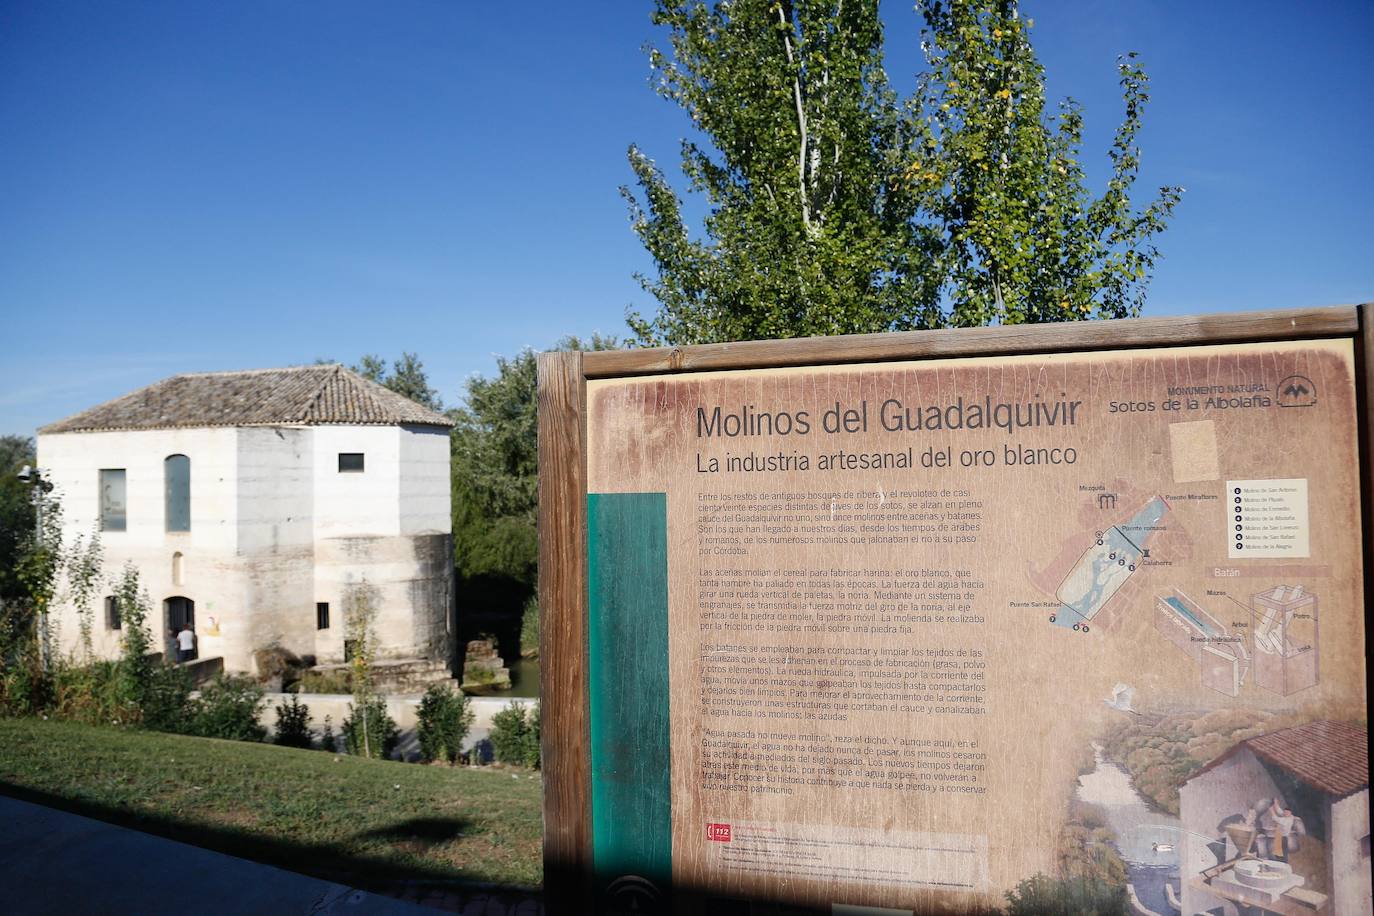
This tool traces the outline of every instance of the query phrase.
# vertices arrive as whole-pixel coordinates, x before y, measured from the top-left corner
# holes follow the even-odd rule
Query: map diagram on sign
[[[1078,630],[1086,630],[1090,623],[1134,573],[1148,555],[1149,547],[1169,510],[1168,504],[1161,496],[1153,496],[1127,521],[1098,532],[1095,540],[1061,582],[1055,596],[1060,608],[1049,618],[1053,624]]]

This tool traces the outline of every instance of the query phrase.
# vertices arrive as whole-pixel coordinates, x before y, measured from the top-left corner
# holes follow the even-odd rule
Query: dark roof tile
[[[293,368],[177,375],[38,429],[39,434],[97,431],[289,425],[406,425],[453,426],[449,419],[339,365],[328,364]]]
[[[1302,781],[1330,795],[1342,797],[1369,786],[1368,736],[1366,729],[1354,725],[1326,720],[1320,720],[1244,740],[1203,767],[1194,779],[1230,758],[1242,748],[1247,748],[1263,761],[1280,768]]]

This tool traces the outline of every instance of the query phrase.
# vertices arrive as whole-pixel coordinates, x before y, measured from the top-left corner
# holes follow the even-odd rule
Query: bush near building
[[[428,762],[445,758],[452,765],[456,763],[461,753],[461,747],[474,719],[474,712],[468,705],[466,696],[460,691],[455,692],[449,684],[434,684],[429,687],[422,699],[418,711],[418,741],[422,759]]]
[[[519,703],[512,703],[493,716],[490,738],[495,758],[497,762],[538,769],[541,763],[540,746],[540,711],[537,705],[528,711]]]
[[[274,742],[279,745],[300,748],[309,748],[313,746],[313,741],[309,726],[309,706],[300,702],[298,697],[293,695],[289,700],[275,706],[277,721]]]
[[[387,710],[385,698],[375,695],[349,705],[349,714],[344,720],[341,727],[345,748],[348,754],[384,759],[389,758],[399,739],[399,729]]]

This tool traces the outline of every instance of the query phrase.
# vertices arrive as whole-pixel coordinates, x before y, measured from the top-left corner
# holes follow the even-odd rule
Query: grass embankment
[[[454,769],[374,760],[265,745],[51,721],[0,719],[0,792],[235,855],[361,887],[382,887],[396,881],[470,882],[536,888],[542,880],[541,782],[534,774]]]

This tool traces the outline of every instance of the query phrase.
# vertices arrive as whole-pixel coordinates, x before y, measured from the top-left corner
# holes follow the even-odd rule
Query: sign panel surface
[[[1264,896],[1258,905],[1369,908],[1367,827],[1345,822],[1369,805],[1363,722],[1366,715],[1359,475],[1353,344],[1335,340],[733,371],[587,382],[594,854],[604,878],[705,889],[721,896],[951,911],[1063,893],[1079,878],[1104,893],[1133,894],[1150,910],[1194,912]],[[635,863],[633,849],[652,849],[652,862]]]

